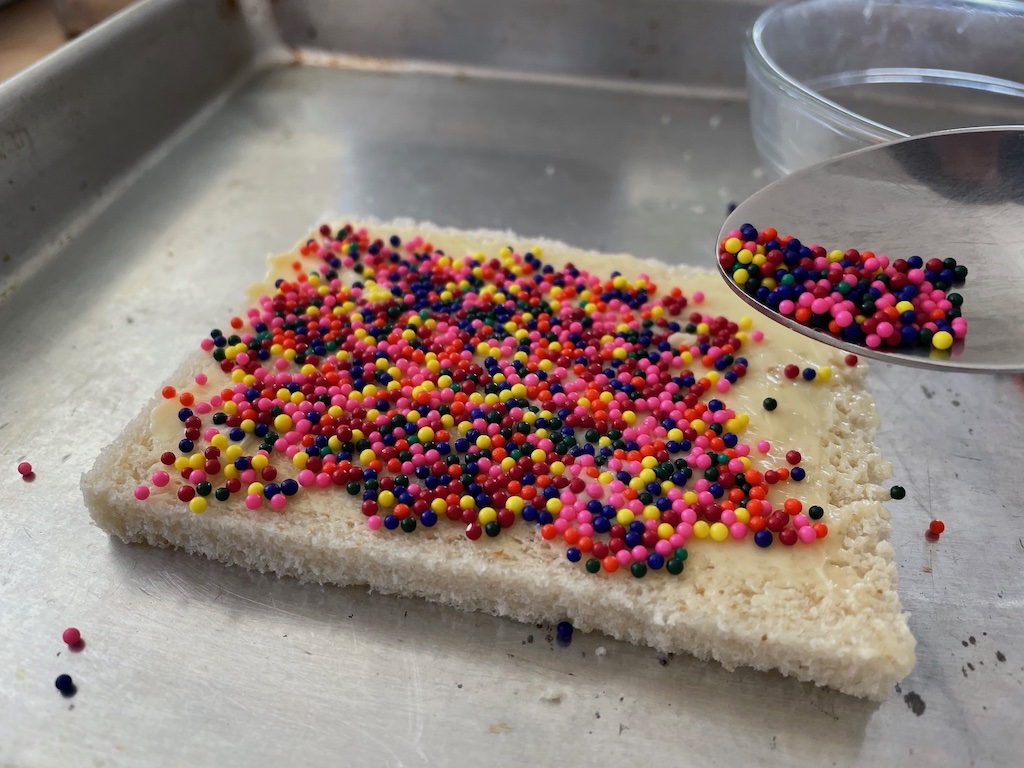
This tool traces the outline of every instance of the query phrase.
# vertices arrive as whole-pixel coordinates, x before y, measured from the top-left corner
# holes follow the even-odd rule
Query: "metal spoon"
[[[965,339],[946,352],[922,350],[875,350],[833,337],[826,331],[806,327],[750,297],[722,270],[728,284],[758,311],[802,334],[856,354],[890,362],[927,368],[982,372],[1024,372],[1024,126],[945,131],[893,142],[846,154],[781,178],[745,201],[727,218],[721,236],[747,222],[760,229],[770,227],[826,248],[870,250],[897,259],[918,255],[925,259],[953,257],[970,270],[965,284],[956,289],[965,299],[961,310],[969,325]]]

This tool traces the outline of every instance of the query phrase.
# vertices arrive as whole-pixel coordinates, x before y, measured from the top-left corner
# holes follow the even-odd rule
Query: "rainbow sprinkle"
[[[520,254],[504,248],[496,258],[449,256],[418,237],[410,241],[371,239],[365,230],[323,228],[300,248],[291,279],[282,279],[242,318],[232,318],[229,331],[214,329],[201,345],[223,372],[223,388],[211,396],[164,387],[163,396],[180,404],[181,441],[159,457],[162,465],[134,494],[140,500],[171,492],[195,514],[237,497],[251,511],[284,513],[295,495],[328,491],[357,497],[370,530],[412,532],[444,523],[461,526],[469,540],[499,536],[514,525],[534,525],[540,541],[562,542],[566,558],[593,574],[628,569],[637,579],[652,571],[681,574],[692,540],[752,540],[757,546],[810,544],[828,534],[821,510],[792,496],[773,504],[768,493],[806,478],[799,451],[790,450],[782,467],[763,467],[770,442],[746,443],[742,436],[751,418],[726,403],[730,393],[749,373],[741,347],[764,338],[745,317],[738,322],[693,310],[703,295],[686,296],[678,286],[663,292],[645,276],[631,282],[617,272],[604,279],[571,265],[558,269],[542,262],[540,249]],[[826,381],[831,368],[805,369],[803,379]],[[205,374],[196,375],[196,387],[218,386]]]
[[[780,236],[774,227],[758,231],[752,224],[746,224],[729,232],[719,245],[719,262],[737,285],[764,305],[802,325],[826,331],[834,337],[873,349],[905,350],[923,348],[942,355],[963,342],[968,326],[961,313],[962,295],[948,291],[954,286],[963,284],[969,271],[953,258],[924,260],[919,256],[892,261],[886,256],[853,249],[828,251],[817,244],[804,245],[791,235]]]

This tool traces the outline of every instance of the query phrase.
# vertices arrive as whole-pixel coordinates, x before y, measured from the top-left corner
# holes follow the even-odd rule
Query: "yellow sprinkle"
[[[395,503],[395,497],[392,491],[383,490],[379,492],[377,501],[380,507],[391,508]]]
[[[619,510],[616,515],[616,520],[620,525],[627,526],[635,520],[635,515],[631,510],[623,508]]]
[[[710,527],[706,521],[703,520],[699,520],[693,524],[693,533],[697,538],[702,539],[707,538],[710,533]]]
[[[264,488],[263,484],[257,481],[249,484],[247,488],[247,494],[252,495],[262,495]]]
[[[480,525],[486,525],[491,522],[495,522],[497,514],[495,509],[491,507],[485,507],[479,511],[477,520]]]
[[[192,512],[196,514],[200,514],[206,511],[208,504],[206,498],[201,496],[194,496],[189,503],[189,507]]]
[[[939,331],[932,336],[931,344],[934,348],[940,350],[948,350],[952,345],[954,340],[953,335],[946,331]]]
[[[728,527],[724,523],[718,522],[714,522],[710,527],[709,533],[711,538],[716,541],[723,541],[728,537],[729,533]]]
[[[288,414],[282,413],[275,417],[274,422],[275,430],[279,433],[284,433],[292,429],[293,425],[292,419]]]
[[[657,528],[657,534],[660,539],[667,539],[671,537],[675,531],[674,530],[673,526],[667,523],[661,523]]]

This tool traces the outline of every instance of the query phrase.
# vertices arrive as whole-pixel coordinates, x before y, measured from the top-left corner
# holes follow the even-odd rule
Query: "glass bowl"
[[[791,0],[764,11],[748,34],[744,50],[753,136],[757,150],[769,169],[779,176],[857,148],[932,131],[975,126],[1024,125],[1024,2],[980,0]]]

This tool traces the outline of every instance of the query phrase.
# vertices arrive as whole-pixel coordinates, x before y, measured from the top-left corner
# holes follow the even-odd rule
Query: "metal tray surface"
[[[262,275],[264,254],[287,247],[325,212],[406,216],[459,226],[504,227],[582,245],[710,266],[727,201],[742,199],[764,184],[737,82],[716,82],[716,61],[706,61],[709,88],[631,77],[619,63],[572,63],[565,72],[512,74],[516,60],[458,62],[448,73],[439,47],[427,73],[394,61],[330,67],[294,65],[318,57],[263,49],[264,40],[289,35],[325,6],[313,1],[218,5],[157,0],[131,8],[0,90],[0,136],[24,129],[36,150],[0,158],[0,189],[12,178],[29,192],[0,191],[0,253],[11,255],[0,281],[0,762],[14,766],[219,765],[534,765],[654,762],[671,765],[1010,765],[1020,757],[1024,669],[1024,547],[1015,458],[1024,451],[1024,383],[1011,376],[924,375],[919,371],[875,364],[870,379],[884,424],[877,439],[909,497],[891,505],[902,598],[918,641],[918,666],[884,704],[870,703],[771,674],[736,670],[579,633],[568,648],[551,642],[552,630],[353,589],[311,586],[224,566],[178,552],[123,546],[92,526],[78,488],[80,476],[216,319],[233,310],[246,285]],[[82,79],[70,99],[82,122],[62,125],[40,98],[77,71]],[[704,3],[700,23],[733,29],[737,50],[748,5]],[[66,190],[69,163],[87,159],[94,196],[75,197]],[[106,126],[91,103],[129,112],[148,98],[152,111]],[[607,24],[606,14],[583,14],[584,0],[556,4],[573,23]],[[59,636],[71,624],[82,629],[87,647],[71,654]],[[114,53],[143,49],[153,58],[134,73]],[[76,678],[78,696],[62,699],[52,682],[63,671]],[[111,56],[120,62],[118,99],[103,91]],[[199,31],[224,45],[192,45],[188,62],[174,54]],[[932,516],[945,520],[948,531],[934,544],[922,535]],[[616,5],[631,25],[649,22],[652,4],[640,3],[635,18]],[[31,460],[37,479],[25,483],[14,468]],[[100,140],[123,131],[124,156]],[[653,4],[686,19],[686,2]],[[397,12],[378,21],[397,30],[405,23]]]

